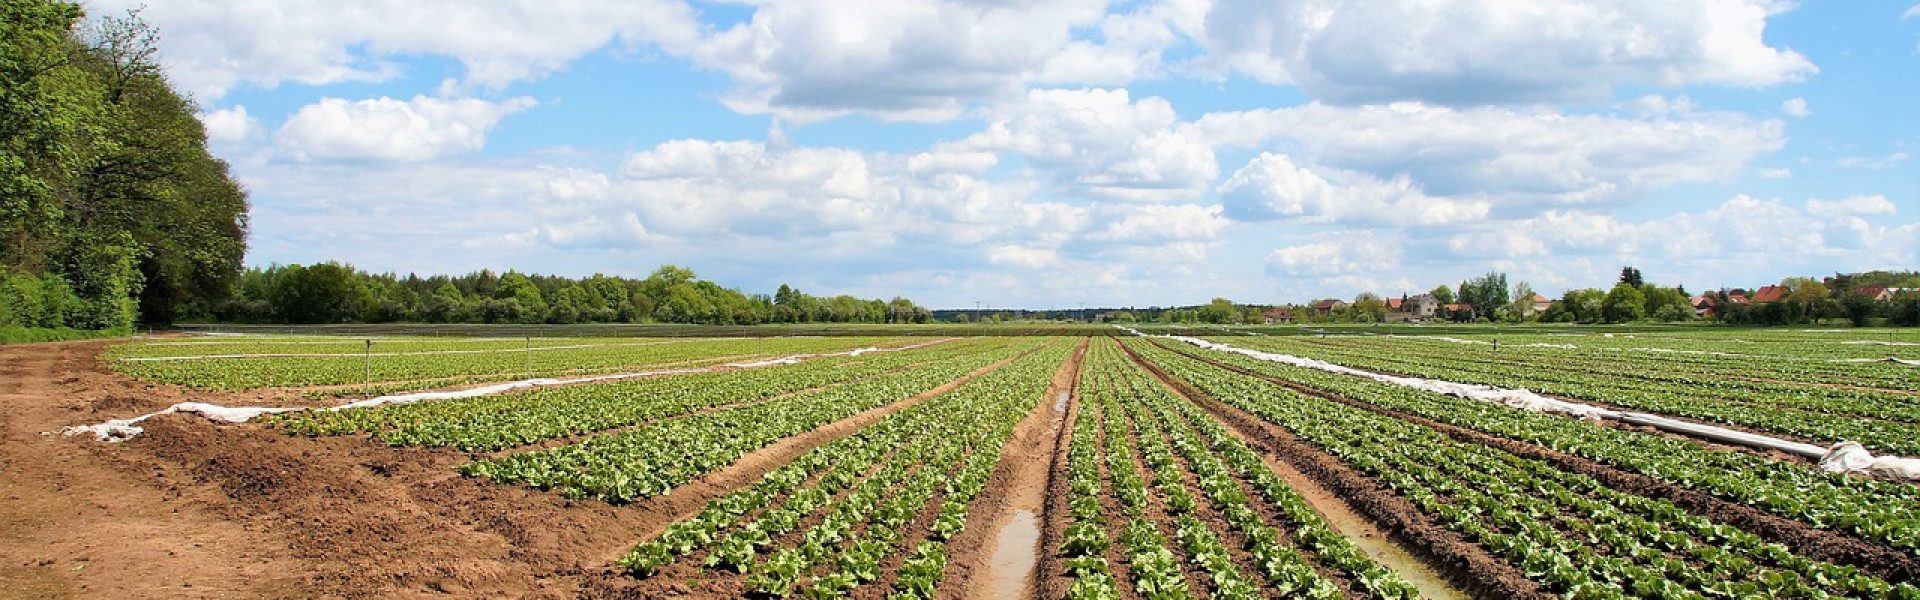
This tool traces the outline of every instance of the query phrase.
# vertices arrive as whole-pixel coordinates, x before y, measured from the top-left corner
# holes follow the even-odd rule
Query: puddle
[[[1039,522],[1034,513],[1026,510],[1016,510],[1008,522],[999,532],[989,566],[989,589],[992,598],[1023,598],[1028,596],[1029,581],[1036,570],[1040,533]]]
[[[1069,392],[1060,392],[1053,407],[1054,412],[1064,412],[1069,399]]]

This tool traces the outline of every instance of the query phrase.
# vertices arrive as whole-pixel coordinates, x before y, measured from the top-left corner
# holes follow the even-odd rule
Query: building
[[[1866,286],[1862,286],[1855,291],[1870,298],[1877,302],[1888,302],[1900,291],[1896,288],[1892,288],[1884,285],[1870,285]]]
[[[1545,312],[1552,305],[1552,300],[1542,295],[1536,293],[1532,296],[1530,307],[1530,312],[1523,316],[1531,317]]]
[[[1773,286],[1764,286],[1755,291],[1751,299],[1754,303],[1763,303],[1778,302],[1786,298],[1789,291],[1785,286],[1771,285]]]
[[[1406,306],[1405,310],[1413,317],[1425,319],[1434,317],[1440,309],[1441,305],[1432,294],[1420,294],[1406,298],[1405,302]]]
[[[1326,316],[1331,315],[1334,311],[1349,305],[1345,302],[1337,299],[1324,299],[1313,302],[1310,306],[1311,312],[1316,316]]]
[[[1288,307],[1270,307],[1262,312],[1264,322],[1268,324],[1292,323],[1294,320],[1292,309]]]
[[[1704,295],[1695,296],[1690,299],[1690,303],[1694,309],[1697,316],[1712,316],[1715,303],[1715,298],[1710,294],[1702,294]]]

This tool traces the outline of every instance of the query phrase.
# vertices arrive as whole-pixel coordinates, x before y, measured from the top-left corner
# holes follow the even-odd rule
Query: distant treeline
[[[241,270],[246,224],[247,199],[224,162],[209,155],[194,103],[171,89],[153,60],[158,36],[133,14],[106,18],[81,28],[83,12],[77,4],[39,0],[0,0],[0,328],[126,330],[138,322],[167,323],[182,315],[209,315]]]
[[[225,322],[313,324],[320,323],[637,323],[646,322],[745,325],[768,323],[921,323],[931,320],[931,312],[902,297],[887,301],[846,296],[822,297],[805,294],[783,284],[773,296],[745,294],[696,277],[692,270],[665,265],[643,280],[598,274],[580,279],[513,272],[499,274],[486,270],[459,276],[371,274],[335,262],[248,269],[239,276],[231,298],[217,306],[214,316]]]

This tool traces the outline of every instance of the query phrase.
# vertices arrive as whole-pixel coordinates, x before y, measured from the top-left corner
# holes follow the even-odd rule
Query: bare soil
[[[1751,506],[1723,499],[1701,491],[1678,486],[1582,457],[1553,450],[1540,445],[1462,427],[1349,398],[1280,378],[1263,375],[1201,357],[1196,357],[1211,364],[1311,395],[1414,423],[1434,430],[1460,441],[1493,447],[1520,457],[1549,463],[1561,469],[1591,477],[1612,488],[1637,495],[1670,500],[1680,507],[1722,523],[1726,523],[1787,546],[1807,557],[1855,566],[1881,577],[1897,581],[1910,581],[1920,577],[1920,558],[1837,531],[1817,529],[1805,523],[1782,517]],[[1725,451],[1734,451],[1733,447],[1718,447]]]
[[[1073,402],[1079,373],[1088,346],[1084,339],[1065,362],[1059,367],[1045,393],[1009,437],[986,487],[969,508],[969,520],[978,519],[949,542],[950,559],[942,588],[966,598],[1036,597],[1054,573],[1038,568],[1042,557],[1052,554],[1037,523],[1056,530],[1064,526],[1045,512],[1056,459],[1064,455],[1063,439],[1067,428],[1067,405]]]
[[[665,496],[618,507],[595,501],[570,501],[557,494],[459,476],[451,469],[471,458],[455,451],[388,447],[361,437],[301,438],[256,425],[219,425],[191,416],[168,415],[148,420],[146,434],[116,445],[59,433],[62,427],[148,413],[188,399],[233,405],[255,404],[267,393],[215,393],[142,383],[107,369],[96,357],[112,340],[0,346],[0,533],[0,595],[25,598],[124,597],[588,597],[629,595],[631,579],[612,571],[611,562],[630,546],[817,445],[847,434],[895,410],[945,391],[1007,362],[997,363],[929,392],[781,441]],[[298,395],[282,392],[269,396],[294,403]],[[669,587],[662,594],[693,592]]]
[[[1445,528],[1406,499],[1286,429],[1209,396],[1168,375],[1151,361],[1141,360],[1151,373],[1208,411],[1255,448],[1278,459],[1342,497],[1351,506],[1394,535],[1396,540],[1448,577],[1456,587],[1478,597],[1527,598],[1546,598],[1551,596],[1519,570],[1458,533]]]

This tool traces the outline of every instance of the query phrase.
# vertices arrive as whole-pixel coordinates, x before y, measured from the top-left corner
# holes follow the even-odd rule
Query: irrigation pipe
[[[1546,396],[1527,390],[1384,374],[1314,359],[1242,348],[1187,336],[1151,335],[1126,327],[1119,327],[1137,336],[1156,337],[1184,342],[1206,349],[1243,355],[1260,360],[1365,378],[1386,383],[1503,405],[1531,411],[1594,419],[1604,418],[1718,442],[1784,452],[1816,460],[1823,471],[1852,473],[1867,472],[1900,479],[1920,480],[1920,459],[1891,456],[1876,457],[1859,443],[1843,441],[1827,447],[1646,413],[1614,410]]]

